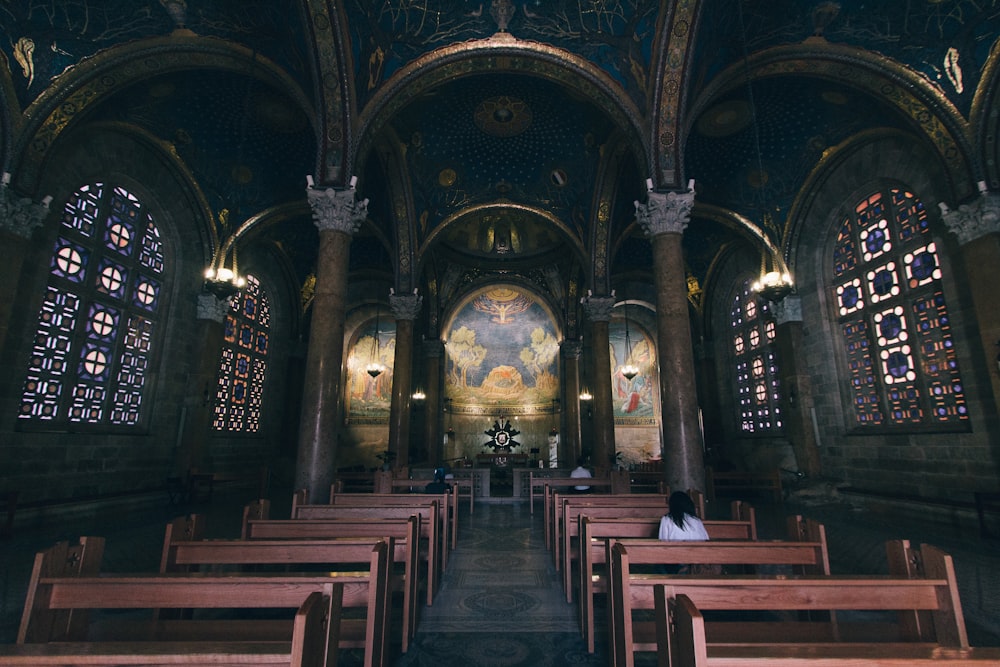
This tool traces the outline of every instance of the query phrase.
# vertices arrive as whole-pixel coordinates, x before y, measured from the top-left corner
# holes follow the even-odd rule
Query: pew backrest
[[[398,539],[406,539],[411,529],[411,517],[415,517],[417,533],[421,536],[417,541],[417,563],[425,563],[426,605],[431,606],[439,585],[437,548],[439,543],[433,528],[418,514],[412,514],[406,518],[302,519],[251,519],[244,523],[243,539],[256,540],[316,540],[358,537],[390,536]]]
[[[636,648],[655,651],[655,642],[637,640],[633,632],[632,610],[655,609],[655,585],[665,586],[667,597],[688,596],[699,610],[756,611],[929,611],[933,617],[933,628],[921,628],[925,635],[905,636],[913,628],[902,624],[898,629],[903,641],[933,641],[944,646],[965,648],[969,646],[951,557],[929,545],[922,545],[921,552],[927,573],[933,578],[904,578],[893,576],[729,576],[681,576],[632,574],[630,553],[626,544],[616,543],[610,549],[610,580],[609,629],[615,665],[630,665]],[[742,621],[738,625],[743,636],[753,636],[753,624]],[[836,639],[841,626],[834,624],[827,631]],[[788,627],[789,634],[797,631],[794,620]],[[767,641],[767,637],[757,636],[757,641]],[[784,635],[774,637],[777,643]]]
[[[180,624],[161,619],[131,622],[116,617],[96,629],[88,612],[103,609],[133,610],[198,609],[221,610],[279,608],[301,610],[312,593],[319,593],[326,602],[325,616],[329,623],[324,656],[337,652],[335,643],[343,621],[338,610],[342,607],[355,607],[365,610],[363,637],[366,664],[381,665],[385,658],[385,629],[388,600],[388,579],[389,545],[381,540],[369,549],[368,571],[346,573],[202,576],[170,574],[155,574],[46,576],[53,570],[52,559],[61,555],[61,550],[39,552],[36,556],[17,642],[23,644],[59,641],[89,641],[95,636],[112,640],[140,641],[144,635],[153,640],[164,635],[176,638],[165,626]],[[235,623],[214,618],[185,624],[185,632],[192,632],[191,639],[223,641],[229,639],[243,621]]]
[[[256,569],[273,565],[288,566],[320,565],[327,571],[349,570],[368,561],[373,547],[381,540],[389,546],[390,560],[398,564],[398,571],[390,573],[390,586],[401,591],[403,600],[401,623],[402,644],[404,652],[415,633],[419,554],[419,534],[420,516],[414,515],[408,518],[405,536],[399,539],[391,535],[379,537],[345,537],[317,540],[242,540],[205,540],[200,533],[176,529],[185,525],[203,526],[204,522],[195,515],[182,522],[175,520],[167,524],[160,567],[160,573],[211,571],[221,566]]]

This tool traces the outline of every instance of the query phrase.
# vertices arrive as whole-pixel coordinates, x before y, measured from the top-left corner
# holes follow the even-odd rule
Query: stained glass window
[[[954,347],[951,325],[941,287],[941,269],[936,246],[929,232],[927,215],[922,202],[911,193],[899,188],[871,194],[856,205],[854,212],[841,222],[833,254],[834,295],[846,358],[854,424],[859,427],[897,425],[959,424],[968,420],[966,400]]]
[[[232,298],[230,308],[224,322],[224,337],[215,398],[213,428],[218,431],[256,433],[260,430],[262,401],[269,346],[270,308],[268,299],[257,278],[249,274],[246,278],[246,286]]]
[[[131,426],[139,423],[150,365],[164,270],[162,243],[154,220],[139,200],[125,189],[97,182],[80,188],[63,207],[60,229],[51,257],[48,282],[40,311],[18,415],[21,420],[51,423],[97,424]]]
[[[731,312],[732,357],[735,362],[735,381],[740,419],[740,432],[748,434],[780,433],[783,427],[780,406],[780,390],[774,342],[776,332],[774,320],[767,302],[760,302],[750,288],[750,280],[746,280],[733,300]]]

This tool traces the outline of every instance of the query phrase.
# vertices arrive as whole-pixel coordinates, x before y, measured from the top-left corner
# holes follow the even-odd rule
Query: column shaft
[[[341,231],[321,230],[316,285],[312,309],[312,316],[303,390],[299,445],[295,480],[296,488],[308,488],[312,497],[326,497],[333,479],[333,467],[336,457],[338,423],[342,400],[341,391],[347,284],[347,272],[351,236]]]
[[[591,321],[592,354],[594,363],[593,370],[593,421],[594,437],[593,466],[609,470],[613,465],[614,457],[616,452],[614,426],[611,378],[611,358],[609,344],[609,322],[605,320]]]
[[[409,466],[410,429],[413,353],[413,336],[414,324],[412,319],[396,319],[396,336],[389,422],[389,450],[396,453],[395,466]]]
[[[699,420],[690,319],[686,294],[686,280],[681,240],[683,235],[675,233],[660,233],[652,237],[654,276],[657,298],[657,329],[664,442],[664,457],[666,481],[673,490],[705,489],[704,452]]]
[[[813,398],[811,377],[806,371],[807,367],[802,356],[803,327],[800,314],[801,308],[797,297],[789,296],[776,306],[779,315],[775,338],[775,344],[778,360],[785,433],[790,440],[799,471],[816,478],[821,472],[821,464],[812,419]],[[800,313],[787,318],[787,311],[794,311]]]

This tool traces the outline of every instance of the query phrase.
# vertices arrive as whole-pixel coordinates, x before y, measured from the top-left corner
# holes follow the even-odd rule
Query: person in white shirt
[[[661,518],[658,536],[659,540],[704,541],[710,539],[701,520],[696,515],[696,511],[693,500],[686,492],[678,491],[671,494],[669,501],[668,513]]]
[[[570,476],[572,478],[592,478],[593,476],[590,470],[585,467],[586,460],[584,457],[580,457],[576,468],[571,471]],[[589,493],[592,488],[588,485],[578,485],[571,488],[574,493]]]

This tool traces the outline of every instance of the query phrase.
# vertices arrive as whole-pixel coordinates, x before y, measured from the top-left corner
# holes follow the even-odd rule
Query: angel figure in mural
[[[652,388],[647,374],[653,363],[651,348],[647,339],[643,336],[632,348],[631,353],[619,364],[613,345],[610,351],[614,369],[613,378],[613,387],[615,394],[617,411],[624,415],[634,415],[641,411],[651,411],[653,407],[652,394]],[[623,374],[622,367],[629,363],[638,367],[640,371],[638,375],[630,379]]]

